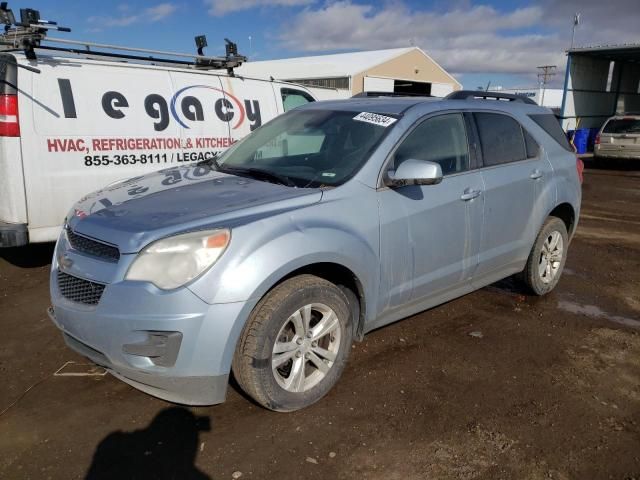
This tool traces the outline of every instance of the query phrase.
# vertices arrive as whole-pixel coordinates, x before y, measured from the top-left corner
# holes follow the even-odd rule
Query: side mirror
[[[441,167],[438,163],[414,159],[408,159],[401,163],[395,172],[388,174],[385,184],[390,187],[399,187],[409,185],[431,185],[441,183],[443,176]]]

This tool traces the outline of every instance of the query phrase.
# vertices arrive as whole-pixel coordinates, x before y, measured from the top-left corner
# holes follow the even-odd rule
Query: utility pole
[[[540,104],[542,107],[544,104],[544,100],[546,88],[549,79],[553,77],[557,73],[556,71],[557,65],[544,65],[536,67],[539,69],[538,76],[538,81],[541,86],[542,92]]]

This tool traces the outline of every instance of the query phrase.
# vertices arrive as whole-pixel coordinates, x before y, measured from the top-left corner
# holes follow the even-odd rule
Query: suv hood
[[[192,230],[221,227],[231,227],[275,213],[303,207],[320,201],[322,194],[321,190],[288,187],[218,172],[207,166],[194,165],[167,169],[143,176],[121,181],[88,195],[75,204],[67,219],[68,225],[78,233],[118,246],[122,253],[136,253],[152,241],[171,235]]]

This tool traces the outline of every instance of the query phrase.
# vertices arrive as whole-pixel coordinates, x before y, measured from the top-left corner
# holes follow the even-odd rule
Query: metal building
[[[533,87],[529,88],[493,88],[489,91],[494,91],[500,93],[508,93],[522,96],[533,99],[538,105],[550,108],[558,112],[560,111],[563,95],[563,90],[558,88],[552,88]]]
[[[606,46],[575,48],[568,51],[567,65],[561,113],[562,123],[565,130],[590,129],[600,128],[609,116],[620,113],[640,112],[640,43],[630,45]]]
[[[337,90],[341,96],[348,97],[366,91],[389,92],[430,95],[441,97],[462,88],[461,84],[419,47],[404,48],[313,56],[264,61],[248,62],[236,70],[236,74],[257,77],[278,79],[298,83],[312,87],[323,87]]]

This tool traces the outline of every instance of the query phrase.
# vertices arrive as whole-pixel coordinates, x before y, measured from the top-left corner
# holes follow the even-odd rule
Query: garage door
[[[364,81],[364,91],[369,92],[394,92],[394,81],[393,79],[374,77],[365,76]]]

